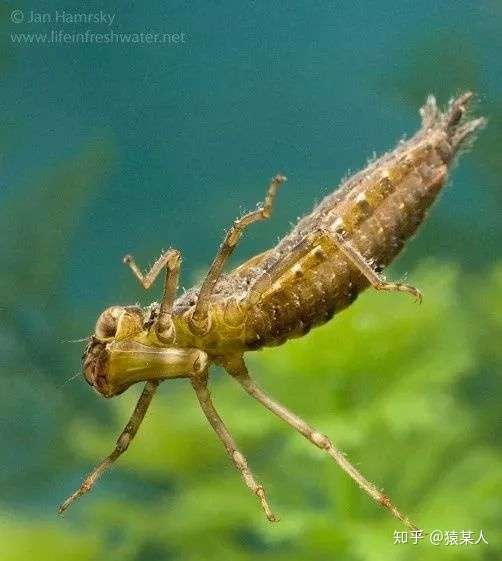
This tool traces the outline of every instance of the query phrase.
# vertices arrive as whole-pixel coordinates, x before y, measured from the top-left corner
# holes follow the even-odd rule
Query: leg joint
[[[171,249],[170,251],[169,249],[170,256],[167,262],[167,264],[170,270],[174,269],[180,264],[181,260],[181,253],[179,250],[175,249]]]
[[[160,341],[161,341],[165,344],[173,342],[175,335],[175,329],[174,324],[170,315],[164,316],[159,316],[155,324],[155,332]]]
[[[233,225],[228,234],[226,242],[226,245],[234,248],[237,244],[239,240],[242,233],[243,227],[240,220],[236,220]]]
[[[268,206],[263,206],[260,211],[260,213],[263,219],[269,219],[272,213],[271,205],[266,205]]]
[[[241,471],[242,470],[247,470],[248,468],[247,462],[245,458],[242,453],[237,450],[233,450],[232,457],[235,463]]]
[[[326,450],[330,449],[332,446],[332,444],[328,437],[316,431],[313,431],[310,436],[311,441],[318,447],[321,449]]]
[[[117,449],[119,453],[121,453],[127,450],[132,439],[132,435],[128,432],[126,432],[121,435],[117,441]]]

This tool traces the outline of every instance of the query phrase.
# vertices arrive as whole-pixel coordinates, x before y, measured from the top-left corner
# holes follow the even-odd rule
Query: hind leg
[[[303,259],[308,254],[313,251],[323,254],[323,246],[329,247],[335,245],[345,256],[368,280],[376,290],[405,292],[414,296],[418,302],[422,302],[422,294],[419,289],[403,283],[386,281],[384,277],[376,272],[360,252],[347,240],[340,233],[319,229],[308,235],[295,246],[291,251],[255,280],[249,290],[247,301],[248,306],[255,305],[269,288]]]
[[[296,430],[314,445],[327,453],[337,463],[339,467],[353,479],[355,483],[377,503],[387,509],[394,516],[414,532],[419,528],[405,515],[401,513],[391,500],[363,476],[347,459],[344,453],[334,446],[328,437],[309,425],[301,418],[265,393],[249,376],[244,360],[241,358],[225,364],[225,368],[245,390],[248,394]]]
[[[347,258],[366,278],[375,289],[381,291],[395,291],[408,293],[414,297],[418,303],[421,303],[423,297],[420,290],[410,285],[398,282],[389,282],[381,275],[375,271],[371,265],[366,259],[353,245],[350,241],[345,239],[340,233],[330,233],[330,237],[338,248]]]

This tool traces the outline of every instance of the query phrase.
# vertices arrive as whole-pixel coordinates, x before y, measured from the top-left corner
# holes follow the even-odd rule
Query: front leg
[[[286,176],[278,175],[273,178],[268,188],[264,203],[258,210],[248,213],[236,220],[228,231],[221,245],[217,254],[212,263],[208,273],[201,286],[198,297],[197,303],[191,318],[191,327],[194,332],[198,334],[203,334],[208,332],[210,328],[210,321],[208,317],[209,305],[210,298],[214,288],[221,275],[223,269],[226,262],[233,252],[244,230],[253,223],[270,217],[274,200],[278,189],[286,179]]]
[[[129,266],[134,275],[145,289],[148,290],[164,267],[166,268],[166,274],[163,295],[158,316],[153,326],[158,337],[163,343],[168,343],[172,342],[174,335],[174,326],[171,318],[179,277],[181,258],[179,251],[173,249],[169,249],[160,256],[147,273],[143,274],[137,265],[134,259],[131,255],[127,255],[123,258],[123,262]]]
[[[228,454],[235,466],[241,474],[245,484],[258,498],[267,518],[270,522],[274,522],[278,520],[272,511],[268,503],[264,488],[261,484],[257,483],[250,468],[247,463],[245,456],[239,451],[233,438],[214,407],[210,395],[207,385],[207,374],[202,377],[192,377],[191,382],[203,411],[210,424],[225,447]]]
[[[64,501],[60,506],[58,512],[62,514],[78,499],[85,494],[91,491],[97,481],[127,449],[135,436],[144,418],[159,384],[159,381],[150,381],[145,384],[144,389],[128,422],[116,442],[116,445],[112,452],[97,465],[85,479],[77,490]]]

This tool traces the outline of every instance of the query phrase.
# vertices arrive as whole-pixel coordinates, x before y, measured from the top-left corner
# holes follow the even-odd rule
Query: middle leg
[[[198,297],[198,300],[191,319],[191,326],[195,332],[202,334],[207,332],[210,327],[208,318],[209,302],[213,289],[220,277],[223,269],[226,262],[233,252],[242,234],[247,227],[255,222],[266,219],[270,217],[275,197],[280,186],[286,181],[286,177],[281,175],[276,175],[271,182],[268,188],[264,203],[258,210],[248,213],[236,220],[232,226],[228,231],[212,263],[208,273],[201,286]]]
[[[267,518],[271,522],[275,522],[279,520],[272,511],[267,499],[264,488],[261,484],[257,483],[247,463],[245,456],[239,451],[233,438],[213,405],[207,385],[207,374],[202,378],[192,377],[191,382],[203,411],[210,424],[225,447],[229,456],[241,475],[246,485],[258,498]]]

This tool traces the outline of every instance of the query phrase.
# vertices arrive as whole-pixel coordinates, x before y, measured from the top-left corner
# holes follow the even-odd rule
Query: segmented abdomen
[[[445,181],[449,164],[464,139],[485,123],[480,119],[459,124],[468,98],[464,96],[450,104],[449,112],[440,115],[432,97],[422,111],[423,127],[414,137],[373,163],[360,173],[347,180],[339,190],[325,198],[310,215],[301,220],[292,232],[270,251],[261,265],[259,276],[274,270],[281,261],[288,258],[302,240],[314,232],[338,232],[358,250],[376,271],[381,270],[395,258],[423,220],[426,212],[435,199]],[[313,327],[327,321],[337,312],[348,306],[370,283],[327,236],[322,235],[320,243],[313,243],[311,251],[300,258],[277,279],[249,312],[246,322],[245,343],[248,349],[279,344],[290,338],[303,335]]]

